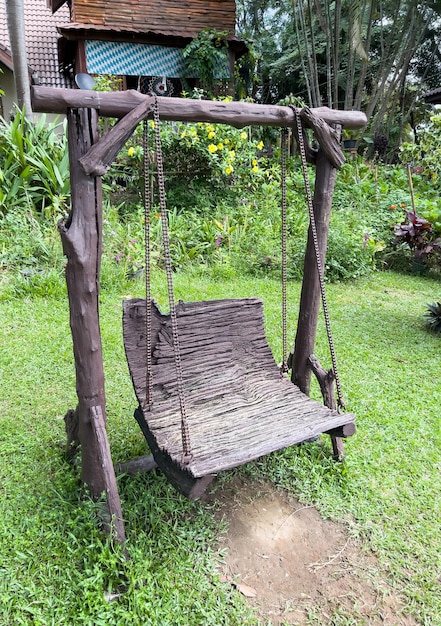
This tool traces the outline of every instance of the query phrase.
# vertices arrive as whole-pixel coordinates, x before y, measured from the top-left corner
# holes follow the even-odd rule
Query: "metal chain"
[[[281,205],[281,213],[282,231],[281,235],[282,257],[282,363],[280,368],[282,375],[288,371],[287,358],[288,347],[287,330],[287,184],[286,180],[287,168],[287,155],[289,130],[283,127],[281,137],[281,194],[282,198]]]
[[[183,454],[182,457],[182,463],[187,464],[191,461],[192,457],[188,420],[186,410],[183,383],[181,357],[177,318],[174,296],[171,255],[168,228],[168,220],[164,179],[162,149],[160,134],[160,123],[158,99],[155,97],[153,111],[155,143],[156,151],[158,182],[159,194],[164,252],[169,301],[173,348],[179,401],[181,417],[181,430]]]
[[[294,115],[296,120],[298,136],[298,142],[302,165],[302,169],[307,199],[309,215],[315,253],[322,303],[331,358],[337,393],[337,404],[338,408],[345,409],[337,366],[337,362],[335,349],[332,334],[324,280],[324,276],[319,246],[312,197],[307,168],[306,152],[303,135],[303,129],[300,114],[298,109],[293,107]]]
[[[146,393],[145,406],[147,409],[153,402],[152,356],[152,326],[151,303],[151,270],[150,247],[150,223],[151,201],[149,178],[149,152],[148,129],[148,119],[143,121],[143,143],[144,159],[143,163],[144,183],[144,224],[145,246],[145,280],[146,302],[145,308],[146,320],[145,330],[146,336],[146,372],[145,389]]]

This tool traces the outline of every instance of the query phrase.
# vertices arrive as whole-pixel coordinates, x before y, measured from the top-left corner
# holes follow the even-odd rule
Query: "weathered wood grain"
[[[87,176],[79,166],[79,160],[95,142],[97,133],[97,115],[95,111],[82,109],[69,112],[68,119],[69,153],[71,168],[71,211],[67,219],[58,222],[64,252],[67,258],[66,276],[70,313],[70,322],[76,370],[76,385],[78,404],[74,417],[78,427],[78,438],[81,444],[81,478],[88,485],[92,497],[97,499],[105,492],[113,531],[121,544],[126,539],[120,501],[106,431],[106,402],[98,308],[99,304],[99,282],[102,242],[101,180]]]
[[[340,414],[310,399],[286,378],[282,377],[265,338],[262,301],[254,298],[188,303],[180,303],[177,307],[181,352],[183,380],[193,456],[188,471],[195,477],[201,477],[234,467],[269,453],[354,421],[352,414]],[[160,450],[165,451],[178,466],[182,455],[181,422],[170,332],[170,319],[152,303],[153,342],[152,355],[153,383],[153,406],[143,412],[149,431]],[[124,303],[123,326],[125,348],[130,371],[140,406],[145,402],[145,300],[132,300]]]
[[[135,475],[139,473],[144,473],[148,472],[157,467],[157,464],[152,454],[144,456],[138,457],[129,460],[125,462],[120,463],[115,466],[115,472],[118,474],[122,474]]]
[[[72,21],[86,24],[105,25],[111,28],[121,29],[128,25],[141,32],[163,32],[165,27],[184,37],[195,37],[203,28],[212,28],[218,31],[225,31],[234,36],[236,13],[234,0],[158,0],[154,3],[149,0],[140,0],[136,4],[129,3],[125,0],[113,0],[111,4],[106,0],[75,0],[72,4]]]
[[[158,98],[160,118],[164,120],[219,123],[228,124],[238,128],[250,125],[256,125],[282,127],[290,127],[295,125],[294,111],[288,106],[267,105],[244,102],[229,102],[162,97]],[[37,112],[56,113],[65,113],[70,108],[80,108],[85,107],[99,110],[100,116],[121,118],[146,99],[152,101],[152,97],[133,90],[117,92],[103,92],[33,86],[31,91],[33,111]],[[328,124],[338,124],[347,129],[358,129],[364,127],[367,122],[366,114],[359,111],[343,111],[331,109],[327,107],[311,108],[312,114],[316,115]]]

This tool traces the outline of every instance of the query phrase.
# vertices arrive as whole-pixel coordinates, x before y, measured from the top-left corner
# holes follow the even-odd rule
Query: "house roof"
[[[27,52],[27,60],[30,72],[41,86],[60,87],[72,87],[71,79],[60,71],[58,59],[58,39],[60,38],[57,27],[67,24],[70,20],[69,9],[67,5],[60,7],[56,14],[52,14],[51,9],[46,6],[45,0],[24,0],[25,33]],[[8,31],[5,3],[0,0],[0,60],[12,69],[10,43]]]
[[[441,87],[440,87],[424,94],[423,95],[424,100],[428,103],[435,104],[441,104]]]

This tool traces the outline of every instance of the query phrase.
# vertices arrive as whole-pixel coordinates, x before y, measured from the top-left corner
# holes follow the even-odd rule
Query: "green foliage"
[[[229,77],[228,52],[227,42],[226,40],[227,32],[218,32],[212,29],[204,29],[183,49],[183,57],[185,64],[185,74],[187,78],[199,78],[200,83],[202,88],[207,91],[209,97],[214,96],[214,87],[217,79]]]
[[[431,223],[425,219],[420,217],[413,211],[404,210],[405,218],[402,223],[395,226],[395,238],[392,244],[395,246],[401,243],[406,244],[413,252],[415,260],[420,261],[425,261],[431,255],[439,254],[441,251],[441,238],[435,238],[434,231]]]
[[[431,2],[419,3],[417,19],[409,21],[409,16],[414,14],[414,2],[370,3],[357,2],[337,3],[327,0],[318,0],[314,3],[285,0],[237,0],[237,23],[240,36],[252,41],[258,57],[255,67],[256,82],[251,84],[247,95],[266,103],[275,103],[291,93],[301,97],[311,106],[325,105],[335,108],[365,111],[368,117],[370,138],[365,138],[376,145],[382,158],[395,163],[399,146],[403,140],[408,140],[415,123],[419,123],[422,111],[426,114],[428,107],[420,96],[440,84],[439,30],[437,26],[437,10]],[[403,69],[401,73],[393,71],[396,65]]]
[[[48,124],[44,116],[33,124],[20,111],[10,123],[3,121],[0,125],[0,268],[7,268],[11,270],[21,270],[25,269],[42,270],[53,266],[59,270],[62,264],[61,246],[56,233],[56,222],[66,213],[70,184],[67,146],[64,132],[60,133],[57,123]]]
[[[279,276],[281,264],[281,188],[280,148],[270,137],[265,147],[259,131],[205,123],[161,123],[161,129],[169,220],[172,264],[175,270],[198,266],[223,276],[246,274]],[[55,127],[32,126],[21,116],[2,130],[3,159],[7,166],[0,172],[6,182],[1,191],[13,198],[0,215],[0,265],[9,272],[7,290],[11,290],[11,272],[15,272],[18,293],[33,282],[23,282],[20,271],[57,276],[64,265],[56,224],[66,207],[68,182],[65,138],[53,132]],[[331,217],[325,277],[329,282],[356,278],[370,273],[379,267],[410,267],[410,258],[403,246],[393,246],[397,207],[407,210],[412,201],[405,168],[365,162],[359,157],[348,161],[338,173]],[[144,265],[143,150],[140,127],[121,152],[105,178],[103,282],[142,278]],[[290,279],[301,278],[308,223],[304,185],[298,157],[289,157],[288,162],[287,191],[288,217],[288,275]],[[418,206],[418,215],[432,224],[434,243],[440,237],[441,213],[436,186],[414,173],[414,199]],[[162,268],[164,261],[156,184],[153,145],[151,141],[149,157],[149,185],[153,191],[151,221],[152,263]],[[17,155],[17,159],[9,159],[9,147]],[[35,172],[44,173],[37,181]]]
[[[102,74],[94,77],[95,84],[94,85],[93,90],[98,91],[104,91],[108,92],[121,90],[122,85],[122,81],[121,77],[114,75],[110,75]]]
[[[427,311],[424,315],[426,323],[429,329],[437,333],[441,333],[441,302],[435,302],[427,305]]]
[[[22,111],[17,113],[11,122],[1,121],[0,126],[0,217],[17,207],[24,210],[47,217],[58,216],[66,209],[67,196],[70,188],[68,156],[64,128],[60,128],[56,122],[48,124],[44,115],[35,123],[26,118]]]
[[[430,123],[424,125],[419,134],[419,143],[404,143],[400,149],[400,159],[403,164],[417,168],[417,172],[433,185],[434,188],[441,189],[441,114],[437,114],[430,117]]]

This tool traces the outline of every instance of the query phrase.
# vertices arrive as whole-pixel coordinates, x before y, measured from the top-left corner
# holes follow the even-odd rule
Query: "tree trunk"
[[[70,317],[76,372],[76,385],[78,404],[75,414],[78,421],[78,437],[81,445],[82,463],[82,480],[88,485],[92,498],[98,499],[102,493],[106,494],[110,518],[108,522],[118,542],[123,542],[125,538],[123,521],[117,486],[106,433],[106,418],[103,363],[98,308],[99,282],[102,242],[101,179],[91,177],[85,174],[79,164],[79,159],[90,149],[97,137],[97,113],[93,109],[68,110],[69,151],[71,174],[71,212],[66,222],[60,222],[59,226],[64,252],[67,257],[66,278],[70,308]]]
[[[25,109],[25,115],[29,118],[32,114],[30,91],[30,84],[26,50],[25,36],[24,7],[23,0],[5,0],[6,4],[7,19],[10,43],[14,72],[14,77],[17,95],[17,104],[20,109]]]

